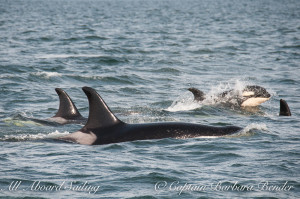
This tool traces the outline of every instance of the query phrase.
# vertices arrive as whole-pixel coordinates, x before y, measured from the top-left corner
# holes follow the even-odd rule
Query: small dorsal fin
[[[280,99],[280,111],[279,115],[282,116],[291,116],[290,108],[289,107],[286,101],[282,99]]]
[[[82,117],[75,105],[71,99],[65,91],[59,88],[56,88],[55,90],[57,93],[59,97],[60,102],[59,107],[59,109],[55,116],[52,117],[61,117],[67,119],[71,119],[82,118]]]
[[[88,120],[84,128],[102,128],[112,126],[117,124],[122,123],[112,112],[101,97],[93,88],[87,87],[83,87],[82,90],[84,91],[87,96],[89,103],[89,115]]]
[[[205,99],[205,95],[202,91],[198,90],[200,89],[192,88],[187,89],[192,92],[194,96],[194,100],[197,101],[203,101]]]

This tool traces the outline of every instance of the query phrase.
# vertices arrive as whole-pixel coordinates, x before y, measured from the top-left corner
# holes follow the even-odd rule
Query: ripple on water
[[[180,70],[174,69],[176,68],[165,67],[163,68],[157,69],[152,71],[152,72],[159,73],[166,73],[175,74],[179,75],[181,73]]]

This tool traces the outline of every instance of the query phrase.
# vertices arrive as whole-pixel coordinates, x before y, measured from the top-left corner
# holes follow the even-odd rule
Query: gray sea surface
[[[253,0],[249,1],[227,0],[168,0],[13,0],[0,0],[0,198],[299,198],[300,192],[300,111],[300,0]],[[168,121],[196,123],[215,126],[235,125],[244,128],[238,135],[217,138],[165,139],[137,141],[95,146],[89,146],[63,142],[53,139],[74,132],[83,127],[79,124],[59,125],[35,122],[52,117],[57,112],[59,101],[54,89],[60,87],[68,93],[83,116],[88,117],[89,112],[88,101],[82,89],[83,85],[95,88],[119,119],[128,123],[164,122]],[[195,87],[212,96],[230,89],[240,91],[247,85],[258,85],[264,87],[272,96],[270,100],[255,108],[241,108],[237,106],[226,106],[213,100],[205,103],[196,103],[187,88]],[[292,112],[292,117],[279,117],[279,99],[286,99]]]

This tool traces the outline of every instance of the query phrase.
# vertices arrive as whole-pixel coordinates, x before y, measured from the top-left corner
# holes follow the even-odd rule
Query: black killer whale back
[[[118,119],[112,112],[101,97],[100,96],[95,90],[89,87],[83,87],[82,89],[85,93],[88,98],[89,104],[89,115],[85,128],[91,128],[93,129],[98,128],[102,128],[111,126],[119,124],[123,122]]]
[[[59,117],[68,120],[86,120],[79,112],[77,108],[71,99],[68,95],[63,89],[57,88],[55,90],[57,93],[58,94],[60,103],[59,104],[59,108],[56,114],[51,118],[57,118]]]
[[[286,101],[282,99],[280,99],[280,111],[279,115],[282,116],[291,116],[291,112],[289,107]]]

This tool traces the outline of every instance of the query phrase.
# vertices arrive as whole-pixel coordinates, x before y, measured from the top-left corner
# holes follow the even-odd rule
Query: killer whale
[[[279,116],[291,116],[291,112],[289,107],[286,101],[282,99],[280,99],[280,111]]]
[[[88,120],[82,116],[75,105],[72,100],[69,96],[63,89],[59,88],[55,88],[55,90],[57,94],[59,97],[59,108],[56,114],[52,117],[47,119],[47,120],[61,124],[64,124],[75,123],[83,124]]]
[[[124,142],[138,140],[158,139],[167,138],[189,138],[205,136],[223,136],[233,134],[239,132],[242,128],[234,126],[216,127],[198,124],[174,122],[156,123],[128,124],[118,119],[112,112],[98,93],[93,88],[87,87],[82,88],[88,99],[89,103],[89,116],[87,122],[84,127],[80,129],[80,130],[65,136],[56,139],[78,143],[78,144],[95,145],[106,144]]]
[[[264,102],[269,100],[271,96],[267,91],[266,89],[260,86],[254,85],[247,85],[243,90],[241,95],[237,92],[233,90],[225,91],[219,94],[218,93],[218,98],[221,99],[226,99],[227,102],[229,102],[233,99],[236,99],[237,104],[242,107],[246,107],[257,106]],[[200,102],[206,99],[206,97],[204,93],[198,89],[196,88],[189,88],[188,90],[192,92],[194,96],[194,100],[198,102]]]

